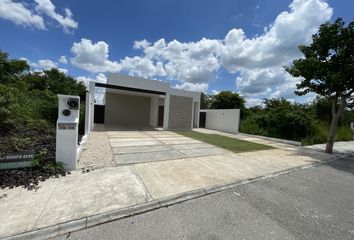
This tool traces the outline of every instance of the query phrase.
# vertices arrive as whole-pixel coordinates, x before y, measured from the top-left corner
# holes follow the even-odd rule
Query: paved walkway
[[[335,142],[333,151],[334,153],[345,154],[353,154],[354,152],[354,141],[343,141],[339,142]],[[326,144],[315,144],[317,145],[306,146],[305,148],[323,152],[325,150]]]
[[[0,224],[0,238],[34,230],[65,222],[140,204],[149,203],[192,191],[266,175],[296,167],[304,166],[332,159],[335,156],[299,147],[288,146],[284,144],[268,143],[278,147],[277,149],[237,154],[202,143],[195,140],[180,136],[168,131],[118,131],[112,130],[105,133],[111,148],[106,148],[103,143],[100,150],[105,162],[114,161],[115,167],[108,167],[97,169],[87,173],[77,171],[65,177],[50,179],[40,184],[40,188],[36,191],[30,191],[20,188],[0,190],[0,219],[7,219]],[[104,138],[102,134],[91,134],[91,138],[99,136],[100,142]],[[91,145],[86,151],[94,151]],[[152,157],[155,161],[149,161]]]
[[[213,239],[284,240],[354,240],[354,213],[353,209],[354,197],[354,158],[348,158],[304,170],[282,175],[266,180],[234,187],[221,192],[146,213],[133,216],[57,237],[56,240],[95,240],[99,239],[106,240],[110,239],[129,240],[154,240],[158,239],[169,240]]]

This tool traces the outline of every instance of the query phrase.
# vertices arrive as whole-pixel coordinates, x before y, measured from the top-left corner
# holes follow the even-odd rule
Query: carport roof
[[[150,94],[165,95],[166,93],[164,92],[151,90],[145,89],[136,88],[123,86],[108,84],[101,83],[95,82],[95,86],[98,87],[108,88],[113,89],[121,90],[135,92],[146,93]]]

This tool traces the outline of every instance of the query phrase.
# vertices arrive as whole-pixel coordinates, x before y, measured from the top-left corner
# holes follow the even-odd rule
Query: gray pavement
[[[343,160],[333,161],[323,165],[294,172],[263,181],[240,186],[217,193],[131,217],[122,219],[58,237],[55,240],[102,239],[250,239],[258,239],[262,240],[271,239],[336,239],[341,240],[354,239],[354,157]]]
[[[30,236],[45,234],[49,236],[83,228],[121,217],[142,212],[149,208],[158,208],[166,204],[195,196],[200,196],[220,188],[252,179],[268,176],[278,172],[282,172],[305,167],[326,162],[338,158],[337,154],[332,155],[310,149],[254,138],[247,138],[247,140],[272,145],[278,148],[268,150],[239,153],[233,153],[177,134],[169,131],[155,131],[147,129],[135,130],[117,130],[112,127],[96,129],[95,134],[90,135],[88,142],[80,160],[82,166],[93,168],[88,172],[76,171],[66,177],[54,178],[40,183],[38,191],[28,191],[22,188],[6,189],[0,189],[0,219],[7,219],[0,224],[0,238],[21,234],[26,239]]]
[[[352,154],[354,151],[354,141],[342,141],[338,142],[335,142],[334,144],[333,153],[346,154]],[[327,144],[314,144],[316,145],[305,146],[305,148],[322,152],[324,152],[326,145]]]

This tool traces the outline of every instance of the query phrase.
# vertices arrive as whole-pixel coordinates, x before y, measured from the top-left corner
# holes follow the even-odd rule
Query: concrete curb
[[[239,133],[235,134],[238,135],[242,135],[250,137],[260,138],[261,139],[268,140],[281,143],[297,146],[302,146],[301,142],[289,140],[275,138],[269,137],[258,135],[248,134],[239,132]]]
[[[232,181],[204,188],[182,193],[177,195],[167,197],[124,208],[102,213],[66,222],[28,232],[2,238],[2,240],[18,240],[41,239],[53,238],[67,233],[80,230],[122,218],[139,214],[160,208],[172,205],[218,192],[235,187],[268,179],[300,170],[309,168],[344,158],[348,156],[354,156],[354,154],[342,154],[336,156],[333,158],[325,161],[321,161],[299,166],[276,172],[266,175],[239,181]]]

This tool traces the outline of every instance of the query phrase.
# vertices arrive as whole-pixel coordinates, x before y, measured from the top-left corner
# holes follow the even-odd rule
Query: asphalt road
[[[221,192],[131,217],[100,225],[56,238],[57,240],[72,239],[90,239],[94,240],[103,239],[206,239],[214,240],[219,239],[258,239],[262,240],[271,239],[336,239],[341,240],[354,239],[354,157],[346,159],[276,177],[272,179],[240,186]]]

